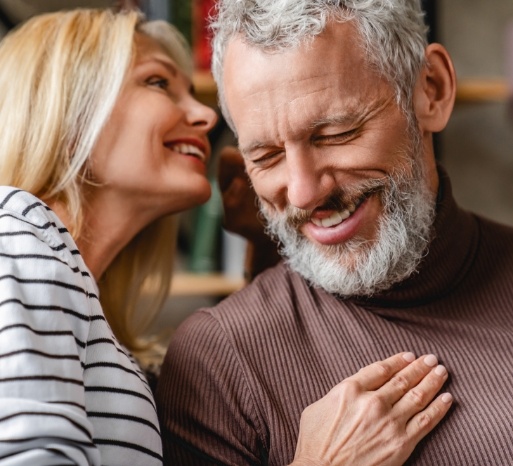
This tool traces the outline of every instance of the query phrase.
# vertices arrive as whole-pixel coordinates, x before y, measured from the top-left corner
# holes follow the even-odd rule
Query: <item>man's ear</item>
[[[433,133],[442,131],[445,127],[451,114],[454,105],[456,89],[456,78],[454,69],[451,58],[445,48],[439,44],[434,43],[427,46],[425,53],[426,62],[418,78],[414,91],[413,100],[414,110],[421,130]]]

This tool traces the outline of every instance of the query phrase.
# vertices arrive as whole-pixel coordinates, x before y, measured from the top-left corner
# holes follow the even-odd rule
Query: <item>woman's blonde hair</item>
[[[15,186],[28,191],[45,201],[57,201],[66,208],[70,221],[68,227],[75,239],[83,235],[83,185],[86,180],[88,159],[104,126],[112,111],[134,57],[134,33],[138,31],[155,38],[185,73],[190,75],[192,67],[187,45],[176,29],[164,21],[146,22],[140,12],[91,9],[77,9],[36,16],[6,36],[0,43],[0,184]],[[168,295],[172,272],[177,220],[170,216],[156,221],[140,232],[114,260],[100,281],[100,298],[107,319],[118,339],[136,355],[143,356],[151,347],[141,336],[147,329]],[[148,282],[152,287],[151,300],[147,299]]]

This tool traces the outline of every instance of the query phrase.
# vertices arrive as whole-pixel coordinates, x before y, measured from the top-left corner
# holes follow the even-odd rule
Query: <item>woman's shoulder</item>
[[[19,225],[23,224],[28,228],[33,227],[38,231],[51,231],[51,227],[56,227],[61,230],[63,226],[58,218],[48,206],[40,199],[29,192],[16,188],[8,186],[0,186],[0,229],[4,230],[15,225]]]
[[[23,244],[28,245],[32,242],[38,249],[46,244],[54,251],[67,250],[74,254],[77,248],[75,242],[56,214],[41,199],[26,191],[8,186],[0,186],[0,236],[9,242],[16,241],[16,244]]]
[[[82,260],[76,244],[73,238],[57,216],[42,200],[28,192],[16,188],[5,186],[0,186],[0,254],[3,264],[1,268],[6,274],[9,269],[13,275],[15,271],[24,275],[28,274],[32,277],[49,277],[87,289],[86,296],[97,293],[96,287],[83,281],[90,277],[90,273]]]
[[[8,186],[2,185],[0,188],[0,209],[5,210],[17,210],[22,205],[28,206],[38,201],[41,202],[37,197],[30,193],[26,191],[12,186]]]
[[[21,218],[30,223],[39,224],[38,220],[53,220],[57,217],[46,204],[37,197],[26,191],[10,186],[0,186],[0,214],[3,218],[8,217],[13,218]]]
[[[84,341],[88,335],[90,317],[96,308],[97,294],[88,270],[81,260],[74,240],[59,219],[47,205],[35,196],[25,191],[10,187],[0,186],[0,283],[0,301],[10,304],[11,319],[25,321],[23,319],[36,320],[46,312],[51,312],[53,318],[73,329],[74,334]],[[3,319],[8,315],[6,308],[3,308]]]

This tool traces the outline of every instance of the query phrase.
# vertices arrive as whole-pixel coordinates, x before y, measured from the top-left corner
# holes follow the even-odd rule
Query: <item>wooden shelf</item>
[[[462,78],[457,82],[456,102],[482,102],[505,101],[509,96],[510,92],[505,78]],[[217,105],[217,87],[210,72],[206,71],[201,71],[194,74],[193,80],[197,96],[201,101],[211,105]]]
[[[204,274],[186,273],[182,272],[176,274],[173,278],[171,289],[171,296],[214,296],[221,297],[226,296],[242,288],[245,284],[244,278],[232,278],[219,273],[215,274]]]
[[[490,102],[505,101],[509,96],[510,91],[507,84],[506,80],[502,78],[484,78],[480,79],[468,78],[458,80],[456,95],[456,101],[461,103],[472,102]]]
[[[211,73],[208,71],[196,71],[193,76],[193,82],[196,96],[199,100],[205,104],[213,107],[217,107],[217,88],[214,80]]]
[[[218,91],[214,80],[212,74],[208,71],[196,71],[193,77],[193,81],[195,88],[196,92],[203,94],[205,93],[214,94]]]

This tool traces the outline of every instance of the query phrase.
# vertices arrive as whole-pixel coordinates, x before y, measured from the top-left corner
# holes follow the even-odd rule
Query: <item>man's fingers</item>
[[[433,354],[422,356],[412,363],[391,377],[389,381],[382,386],[378,391],[379,395],[388,403],[392,405],[402,399],[404,395],[415,387],[425,378],[438,363],[437,359]],[[440,385],[437,390],[430,395],[426,402],[429,402],[440,388]],[[421,394],[424,395],[423,391]]]
[[[415,356],[410,352],[402,352],[404,353],[399,353],[385,360],[377,362],[363,368],[357,373],[345,380],[356,382],[362,390],[369,391],[373,391],[379,388],[393,377],[397,373],[403,369],[415,360]]]
[[[237,148],[230,146],[226,146],[220,151],[218,170],[218,181],[221,191],[225,191],[233,179],[238,176],[242,177],[246,176],[243,158]]]
[[[444,393],[440,395],[424,410],[412,417],[406,426],[406,435],[416,443],[417,443],[438,424],[452,406],[453,398],[450,393]]]
[[[228,185],[226,185],[226,189],[222,192],[224,208],[227,209],[234,209],[240,207],[244,200],[244,198],[247,194],[248,189],[247,183],[239,177],[234,177]]]
[[[440,390],[447,379],[448,375],[446,368],[441,365],[435,365],[417,385],[413,387],[395,404],[394,409],[395,414],[403,416],[406,421],[423,410],[433,399]]]

